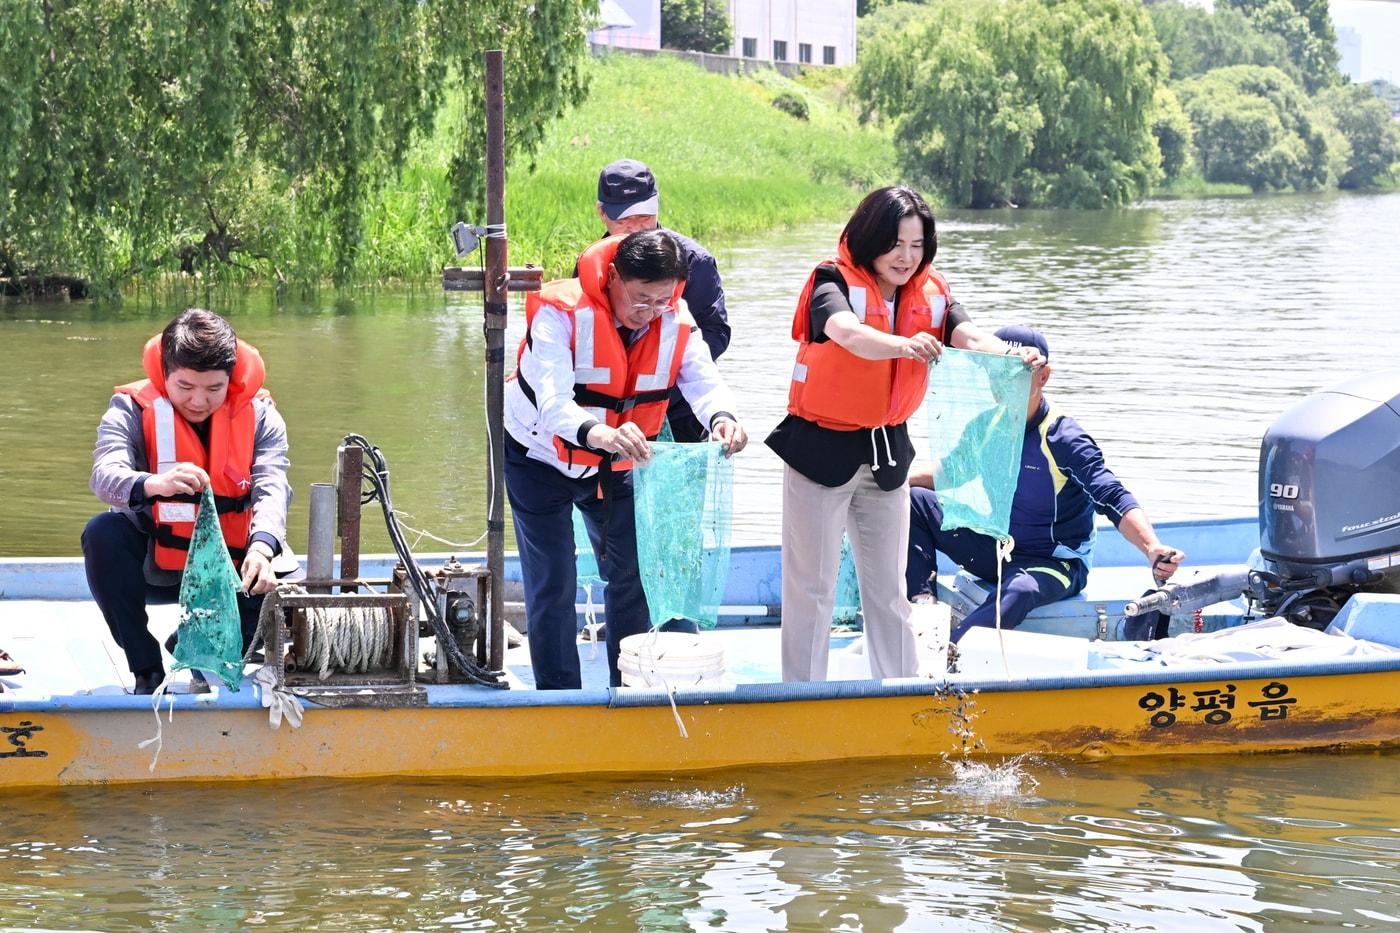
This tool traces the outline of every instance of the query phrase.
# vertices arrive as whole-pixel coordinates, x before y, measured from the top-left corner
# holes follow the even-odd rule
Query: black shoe
[[[188,693],[193,694],[205,694],[209,693],[213,690],[201,670],[192,670]]]
[[[164,679],[163,669],[152,672],[135,673],[135,684],[133,692],[136,695],[152,695]]]

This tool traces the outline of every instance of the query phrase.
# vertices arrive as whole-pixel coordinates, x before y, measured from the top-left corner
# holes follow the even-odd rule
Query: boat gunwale
[[[951,677],[941,681],[922,679],[746,683],[717,688],[606,688],[542,691],[532,689],[501,691],[471,685],[423,685],[429,701],[423,706],[404,709],[492,709],[578,707],[634,708],[670,706],[707,706],[826,701],[990,693],[1043,692],[1122,687],[1189,684],[1235,680],[1243,681],[1377,675],[1400,672],[1400,656],[1283,663],[1258,661],[1145,669],[1104,668],[1090,673],[1055,674],[1009,680]],[[156,708],[149,697],[124,694],[46,696],[29,698],[13,694],[0,694],[0,713],[127,711]],[[159,707],[181,711],[223,711],[264,709],[251,688],[246,692],[210,694],[166,694]],[[322,706],[307,698],[304,704],[313,709],[378,709],[373,702],[338,707]]]

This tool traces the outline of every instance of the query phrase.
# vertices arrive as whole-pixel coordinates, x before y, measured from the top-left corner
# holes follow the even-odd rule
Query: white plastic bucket
[[[918,660],[918,676],[942,680],[947,667],[948,644],[950,628],[950,607],[945,603],[914,603],[911,607],[909,624],[913,632]],[[866,652],[866,639],[863,633],[846,646],[829,654],[828,680],[866,680],[872,677],[869,659]]]
[[[696,633],[666,632],[647,632],[626,637],[621,641],[618,666],[623,686],[671,689],[722,685],[724,671],[724,649],[715,638],[707,639]]]

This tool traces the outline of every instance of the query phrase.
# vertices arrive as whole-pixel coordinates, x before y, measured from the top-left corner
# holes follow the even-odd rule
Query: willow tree
[[[902,165],[912,179],[934,187],[955,204],[980,207],[1011,203],[1091,207],[1123,204],[1144,195],[1161,176],[1159,150],[1152,134],[1153,98],[1167,68],[1146,12],[1133,0],[941,0],[925,9],[898,7],[882,10],[862,51],[854,87],[870,114],[891,122]]]
[[[596,13],[597,0],[476,0],[467,8],[447,0],[320,0],[0,0],[0,274],[72,272],[113,286],[141,273],[160,270],[212,271],[234,265],[301,278],[353,279],[362,244],[362,220],[368,196],[400,167],[411,145],[432,127],[453,85],[467,110],[451,168],[452,190],[465,209],[480,203],[483,159],[482,52],[489,47],[506,50],[511,152],[528,154],[537,147],[550,120],[583,97],[584,30]]]

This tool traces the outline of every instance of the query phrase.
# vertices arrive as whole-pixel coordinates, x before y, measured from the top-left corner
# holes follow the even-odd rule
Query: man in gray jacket
[[[286,425],[262,386],[265,370],[258,350],[238,339],[228,322],[210,311],[190,308],[146,344],[142,363],[148,378],[118,387],[99,425],[90,484],[94,493],[112,508],[90,520],[81,538],[89,587],[117,643],[123,648],[139,694],[151,694],[165,676],[159,646],[148,630],[147,603],[176,602],[200,495],[211,486],[225,539],[242,581],[239,603],[245,650],[255,633],[263,595],[277,584],[272,562],[284,555],[287,511],[291,496]]]

